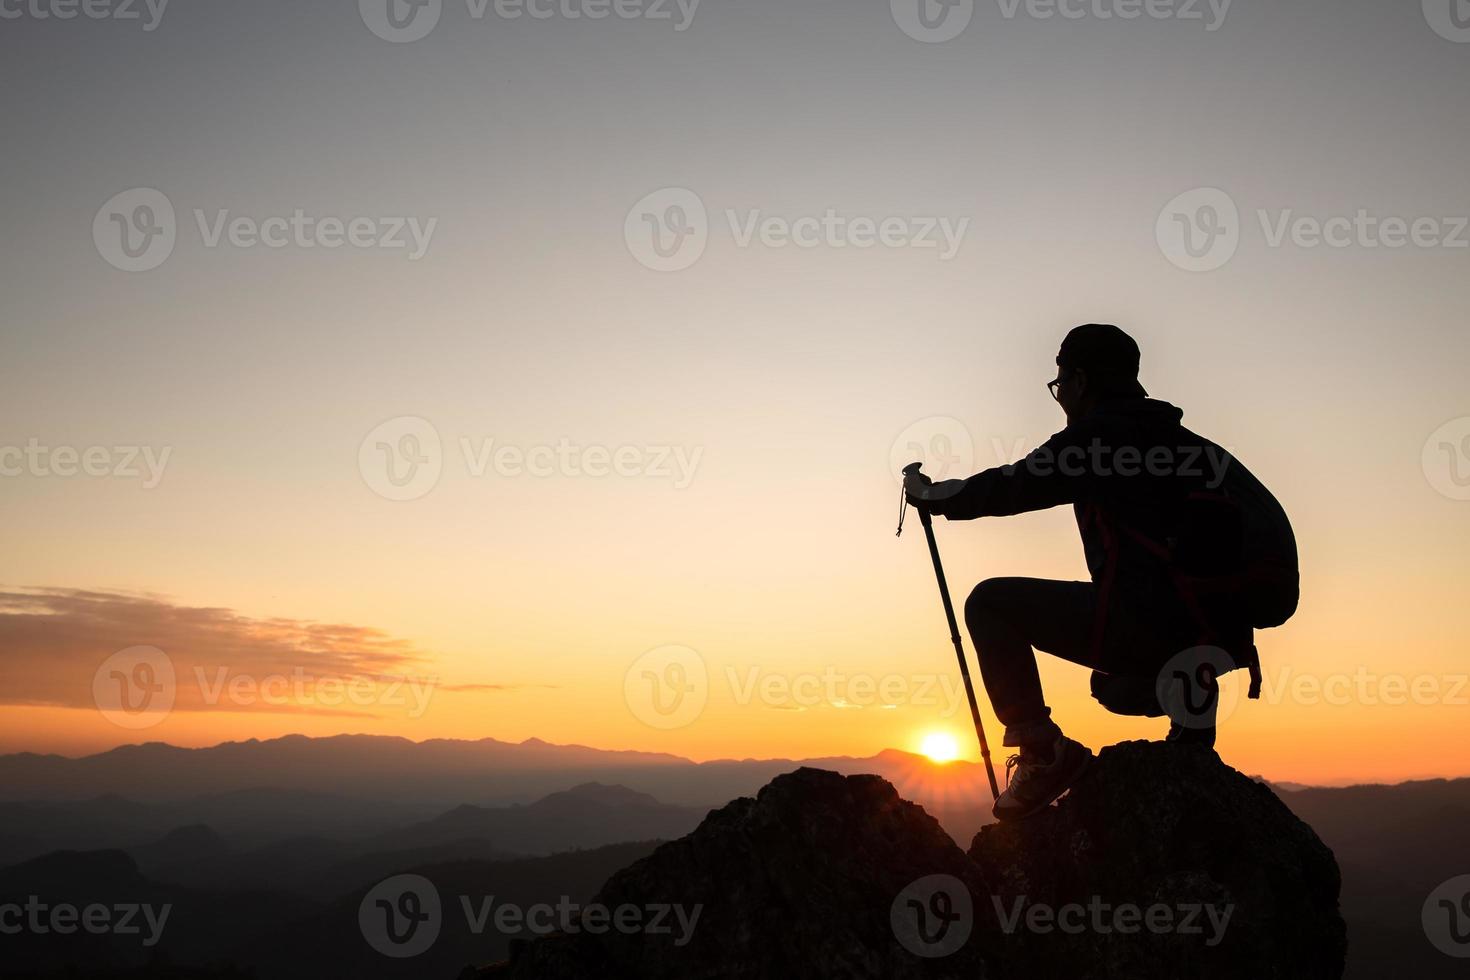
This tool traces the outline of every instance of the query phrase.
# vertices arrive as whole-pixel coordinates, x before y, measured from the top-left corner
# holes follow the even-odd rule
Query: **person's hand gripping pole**
[[[901,536],[904,515],[909,504],[913,504],[918,512],[926,537],[953,643],[993,797],[998,800],[1000,795],[988,744],[984,731],[955,613],[937,546],[929,503],[933,496],[933,482],[921,472],[921,463],[915,462],[905,467],[898,532]]]

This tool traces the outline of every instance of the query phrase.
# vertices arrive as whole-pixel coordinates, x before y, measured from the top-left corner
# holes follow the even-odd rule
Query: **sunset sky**
[[[4,105],[0,446],[26,450],[103,447],[109,473],[136,447],[135,476],[60,476],[25,463],[0,477],[0,750],[79,754],[139,740],[191,745],[300,732],[569,742],[713,758],[867,755],[947,732],[978,759],[918,522],[896,539],[897,481],[911,437],[968,472],[1012,460],[1063,425],[1045,387],[1062,334],[1080,321],[1115,321],[1139,339],[1148,391],[1183,408],[1186,425],[1228,447],[1279,495],[1299,534],[1304,601],[1291,624],[1260,636],[1268,693],[1222,721],[1221,755],[1242,771],[1311,784],[1470,774],[1466,586],[1470,579],[1470,246],[1470,104],[1470,45],[1436,34],[1417,2],[1236,3],[1214,31],[1196,20],[1039,19],[980,2],[965,33],[941,44],[907,37],[886,2],[705,2],[682,32],[665,20],[478,19],[451,0],[429,36],[404,44],[374,37],[352,3],[170,6],[154,30],[111,21],[0,21]],[[985,576],[1086,577],[1070,510],[936,527],[957,601]],[[266,218],[312,217],[434,227],[420,259],[394,248],[208,245],[219,215]],[[179,675],[175,710],[147,729],[120,728],[94,702],[94,676],[110,655],[141,644],[162,650]],[[177,213],[174,251],[150,271],[122,272],[93,241],[98,209],[130,188],[157,189]],[[958,249],[742,241],[750,221],[825,216],[965,228]],[[1238,250],[1213,271],[1181,269],[1156,230],[1173,199],[1216,187],[1238,208]],[[659,272],[629,237],[640,200],[670,187],[691,190],[707,210],[707,250],[687,269]],[[627,693],[667,646],[691,650],[707,673],[703,709],[678,727],[651,726]],[[1108,716],[1087,694],[1087,670],[1043,659],[1043,680],[1059,723],[1089,745],[1161,735],[1168,722]],[[1280,223],[1359,214],[1438,227],[1438,245],[1271,243]],[[257,703],[199,690],[198,677],[248,692],[276,677],[376,677],[365,704]],[[415,499],[389,500],[378,443],[427,451],[439,478]],[[552,471],[538,477],[514,460],[527,450]],[[863,705],[868,683],[901,696]]]

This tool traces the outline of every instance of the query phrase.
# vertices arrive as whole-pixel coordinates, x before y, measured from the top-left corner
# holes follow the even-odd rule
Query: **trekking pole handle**
[[[908,503],[908,487],[910,480],[921,475],[922,462],[913,462],[904,467],[902,471],[904,478],[900,493],[900,513],[896,536],[901,536]],[[920,511],[921,517],[927,527],[928,521],[928,513],[926,508],[916,507]]]

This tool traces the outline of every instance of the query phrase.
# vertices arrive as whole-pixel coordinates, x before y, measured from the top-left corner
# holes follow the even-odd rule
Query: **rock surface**
[[[777,777],[753,798],[741,798],[710,814],[692,835],[659,847],[653,854],[611,877],[592,902],[603,906],[672,904],[701,909],[690,941],[680,947],[677,924],[672,935],[623,934],[613,929],[601,935],[554,936],[521,947],[511,964],[488,970],[485,975],[508,978],[608,978],[690,980],[721,977],[778,978],[984,978],[979,947],[972,942],[943,959],[917,956],[902,945],[889,918],[894,901],[914,882],[932,875],[949,875],[972,894],[982,893],[972,862],[920,806],[901,799],[890,784],[877,776],[848,776],[805,768]]]
[[[1344,971],[1347,933],[1337,905],[1341,878],[1331,850],[1265,786],[1222,764],[1215,753],[1202,747],[1151,742],[1126,742],[1103,749],[1089,770],[1060,803],[1029,821],[983,827],[969,851],[992,890],[985,903],[1000,928],[996,953],[1002,962],[1025,965],[1018,975],[1084,978],[1338,978]]]
[[[1266,788],[1224,765],[1213,752],[1198,747],[1136,742],[1108,747],[1062,803],[1024,823],[985,827],[966,856],[921,807],[902,800],[884,779],[803,769],[776,778],[753,799],[743,797],[708,815],[698,829],[612,876],[593,901],[602,907],[676,905],[700,915],[683,937],[677,924],[663,935],[628,930],[551,936],[518,946],[511,961],[484,969],[479,975],[507,980],[697,980],[701,978],[1058,978],[1336,978],[1342,975],[1347,940],[1338,908],[1339,875],[1331,851]]]

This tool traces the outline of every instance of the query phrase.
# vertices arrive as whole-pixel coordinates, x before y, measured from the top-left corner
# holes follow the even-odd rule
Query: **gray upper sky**
[[[431,3],[421,8],[390,1],[130,4],[138,19],[57,18],[66,0],[0,0],[3,317],[0,321],[0,446],[169,447],[161,478],[54,479],[30,469],[0,481],[6,537],[0,584],[144,590],[257,615],[365,623],[450,655],[494,636],[551,657],[599,656],[547,596],[570,589],[618,649],[809,642],[851,603],[873,603],[872,657],[933,603],[917,565],[891,580],[892,443],[911,426],[960,425],[962,468],[992,465],[1061,426],[1043,387],[1065,328],[1091,319],[1118,322],[1140,339],[1149,390],[1185,408],[1186,423],[1237,451],[1294,512],[1322,602],[1345,612],[1297,641],[1315,656],[1399,634],[1364,602],[1395,595],[1428,666],[1452,663],[1464,644],[1438,605],[1464,577],[1467,507],[1454,496],[1470,456],[1425,462],[1469,433],[1467,308],[1470,297],[1470,12],[1463,0],[1087,3],[777,0]],[[701,452],[687,488],[674,476],[476,475],[463,447],[629,446]],[[358,453],[376,425],[425,418],[443,443],[439,484],[412,504],[382,500]],[[977,535],[953,574],[1081,574],[1065,514]],[[770,609],[770,626],[727,622],[730,603]],[[160,199],[173,211],[166,257],[154,245]],[[141,247],[146,271],[125,271],[124,231]],[[786,598],[819,580],[825,595],[804,606]],[[1407,599],[1398,592],[1419,574],[1440,583]],[[326,248],[357,218],[361,244]]]

